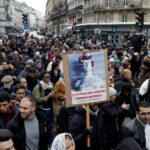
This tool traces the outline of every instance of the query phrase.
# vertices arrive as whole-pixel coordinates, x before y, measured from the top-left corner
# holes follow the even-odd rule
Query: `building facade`
[[[12,22],[10,4],[11,1],[9,0],[0,0],[0,33],[5,33],[10,30],[11,27],[14,26],[14,23]]]
[[[67,24],[67,9],[68,11],[67,4],[67,0],[52,0],[52,13],[50,17],[50,19],[52,22],[52,32],[54,33],[58,33],[63,34],[67,31],[65,31]]]
[[[148,0],[97,0],[93,0],[95,1],[89,0],[85,0],[85,5],[83,18],[83,24],[81,25],[76,25],[80,27],[78,28],[84,29],[84,31],[88,36],[90,32],[91,34],[89,35],[100,35],[100,38],[108,42],[118,41],[122,43],[123,43],[130,34],[132,32],[138,30],[135,24],[137,20],[136,19],[136,12],[145,12],[145,16],[144,20],[145,24],[144,27],[144,31],[148,29],[150,24],[150,17],[149,19],[150,13],[150,1]]]
[[[19,32],[23,32],[24,28],[23,19],[23,14],[27,14],[28,16],[28,22],[30,26],[30,29],[32,29],[36,30],[43,27],[44,19],[40,14],[39,12],[34,9],[30,7],[25,3],[21,3],[15,0],[0,0],[0,33],[16,32],[21,33]]]
[[[45,17],[45,25],[48,31],[49,32],[53,32],[52,23],[51,17],[52,13],[52,7],[53,9],[52,5],[53,6],[52,4],[53,0],[47,0],[46,6]]]
[[[137,20],[136,19],[136,12],[145,12],[144,21],[143,33],[148,35],[149,33],[150,21],[150,0],[69,0],[67,1],[67,5],[61,6],[68,8],[67,10],[67,14],[65,14],[65,20],[63,15],[61,16],[59,15],[60,9],[59,4],[61,0],[60,1],[56,0],[52,3],[52,9],[51,18],[50,17],[49,21],[53,22],[52,25],[53,27],[55,25],[57,29],[60,29],[60,19],[64,20],[65,27],[67,32],[75,28],[79,29],[77,31],[79,35],[84,37],[85,38],[90,38],[94,35],[95,36],[99,39],[104,40],[107,42],[112,42],[115,40],[120,42],[123,43],[130,34],[134,31],[138,31],[138,29],[136,25],[135,24]],[[56,33],[61,33],[61,30],[55,30]]]

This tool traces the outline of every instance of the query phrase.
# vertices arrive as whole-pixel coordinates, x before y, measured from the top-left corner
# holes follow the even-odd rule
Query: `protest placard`
[[[108,101],[109,92],[107,91],[109,90],[108,85],[109,85],[108,80],[107,58],[107,52],[108,51],[105,50],[101,51],[85,51],[76,53],[64,54],[63,55],[64,76],[65,83],[66,101],[66,106],[68,107],[81,105],[85,105],[95,103],[101,103],[107,101]]]

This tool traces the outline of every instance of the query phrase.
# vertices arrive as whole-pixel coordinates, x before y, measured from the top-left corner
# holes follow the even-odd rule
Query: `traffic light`
[[[136,24],[138,28],[139,26],[139,29],[141,32],[144,24],[144,14],[146,13],[142,12],[136,12],[137,18],[136,16],[137,21]]]
[[[28,24],[28,18],[27,14],[22,14],[22,20],[23,24]]]

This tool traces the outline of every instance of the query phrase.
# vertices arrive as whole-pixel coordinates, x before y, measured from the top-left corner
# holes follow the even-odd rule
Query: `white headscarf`
[[[58,135],[57,135],[54,140],[52,144],[51,150],[66,150],[66,141],[65,136],[67,135],[71,137],[72,138],[72,142],[73,142],[75,148],[75,144],[73,139],[71,135],[72,134],[67,133],[63,133]]]

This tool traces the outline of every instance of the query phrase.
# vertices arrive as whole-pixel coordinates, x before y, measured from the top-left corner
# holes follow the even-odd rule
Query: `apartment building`
[[[53,0],[52,7],[52,12],[50,20],[53,22],[53,28],[56,28],[55,33],[61,33],[60,20],[63,20],[65,25],[63,28],[66,27],[66,31],[72,30],[72,26],[75,25],[79,32],[80,36],[85,36],[83,37],[89,38],[95,35],[99,38],[108,42],[112,42],[115,40],[120,42],[124,42],[129,35],[134,31],[138,30],[136,25],[135,24],[137,20],[136,19],[136,12],[145,12],[144,21],[143,33],[149,35],[150,19],[150,0],[69,0],[63,4],[62,1],[64,0]],[[60,7],[67,9],[64,16],[63,15],[59,15],[61,10]]]

